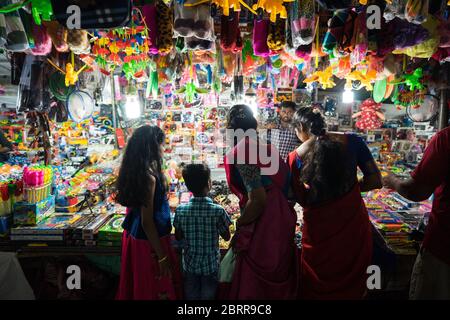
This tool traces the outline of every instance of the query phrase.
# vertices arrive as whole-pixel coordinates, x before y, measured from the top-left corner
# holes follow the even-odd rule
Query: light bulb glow
[[[127,95],[126,99],[125,108],[125,113],[127,118],[130,119],[136,119],[140,117],[141,115],[141,108],[140,104],[139,97],[138,95]]]
[[[349,90],[345,90],[343,93],[343,103],[353,103],[354,101],[354,95],[353,91]]]

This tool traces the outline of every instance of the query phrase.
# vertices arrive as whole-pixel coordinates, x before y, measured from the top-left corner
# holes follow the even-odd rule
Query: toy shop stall
[[[181,173],[184,163],[203,162],[209,165],[212,175],[211,199],[223,206],[234,222],[240,216],[239,200],[228,188],[222,161],[228,147],[224,138],[228,111],[235,104],[248,104],[257,119],[260,137],[270,139],[272,130],[280,128],[280,103],[293,100],[298,107],[316,108],[325,116],[329,131],[358,133],[365,141],[384,176],[388,171],[407,178],[422,158],[425,149],[435,133],[449,125],[450,7],[448,1],[393,1],[375,0],[322,1],[310,0],[236,1],[104,0],[98,1],[32,0],[28,1],[6,1],[0,8],[0,267],[5,260],[16,267],[10,270],[24,284],[20,292],[0,292],[0,297],[80,299],[85,298],[112,299],[116,290],[120,266],[122,224],[127,210],[114,201],[116,181],[124,148],[133,131],[144,124],[158,125],[165,133],[164,170],[167,179],[169,204],[173,213],[178,205],[189,201],[192,196],[185,186]],[[390,190],[380,189],[363,194],[374,231],[374,263],[383,269],[382,289],[370,293],[370,298],[407,298],[411,271],[421,243],[431,209],[431,200],[415,203]],[[69,291],[62,276],[72,264],[83,269],[82,290]],[[302,237],[302,208],[296,204],[298,219],[295,242],[300,248]],[[83,13],[79,18],[70,16],[67,7],[78,5]],[[220,247],[225,252],[230,243],[221,240]]]

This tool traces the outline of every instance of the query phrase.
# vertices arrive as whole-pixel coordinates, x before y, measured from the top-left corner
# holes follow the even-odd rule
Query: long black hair
[[[162,155],[160,149],[165,137],[164,133],[159,127],[145,125],[135,130],[127,145],[122,161],[117,182],[117,190],[116,201],[126,207],[137,207],[146,206],[150,197],[149,191],[150,179],[151,174],[160,182],[164,192],[166,187],[165,178],[162,169]]]
[[[300,175],[300,183],[304,183],[309,186],[308,194],[306,200],[308,204],[318,204],[338,197],[346,192],[346,167],[346,155],[342,143],[329,139],[326,133],[326,123],[321,113],[316,111],[309,107],[303,107],[296,111],[293,120],[293,124],[297,129],[314,135],[316,138],[312,147],[306,154],[303,160],[303,164]]]

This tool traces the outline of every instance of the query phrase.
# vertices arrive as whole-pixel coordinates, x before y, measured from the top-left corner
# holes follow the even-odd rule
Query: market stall
[[[238,200],[227,187],[222,158],[227,150],[225,131],[227,112],[233,104],[243,103],[250,106],[258,120],[261,137],[279,126],[278,105],[284,101],[294,101],[298,105],[318,108],[326,117],[329,131],[356,132],[364,138],[383,173],[390,171],[406,177],[415,168],[432,136],[448,124],[448,90],[450,51],[450,7],[448,1],[317,1],[311,0],[275,1],[105,1],[8,1],[0,6],[0,43],[2,58],[0,63],[8,72],[0,76],[0,130],[12,146],[0,166],[0,251],[16,251],[18,258],[77,256],[120,256],[121,225],[126,210],[114,201],[115,187],[122,151],[134,129],[144,124],[159,125],[166,134],[164,170],[169,184],[169,201],[172,211],[191,197],[180,174],[183,163],[206,162],[212,171],[213,185],[211,196],[235,221],[240,215]],[[384,189],[364,194],[371,221],[381,237],[385,255],[380,260],[391,268],[382,289],[397,291],[407,290],[411,269],[427,223],[431,202],[414,203]],[[297,205],[298,222],[296,242],[301,248],[302,209]],[[84,14],[74,20],[66,9],[75,2]],[[220,242],[221,249],[226,250],[230,243]]]

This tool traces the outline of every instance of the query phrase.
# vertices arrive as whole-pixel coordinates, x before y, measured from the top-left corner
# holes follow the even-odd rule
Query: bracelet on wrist
[[[159,262],[157,263],[161,263],[165,261],[166,259],[167,261],[167,256],[165,256],[157,261]]]

